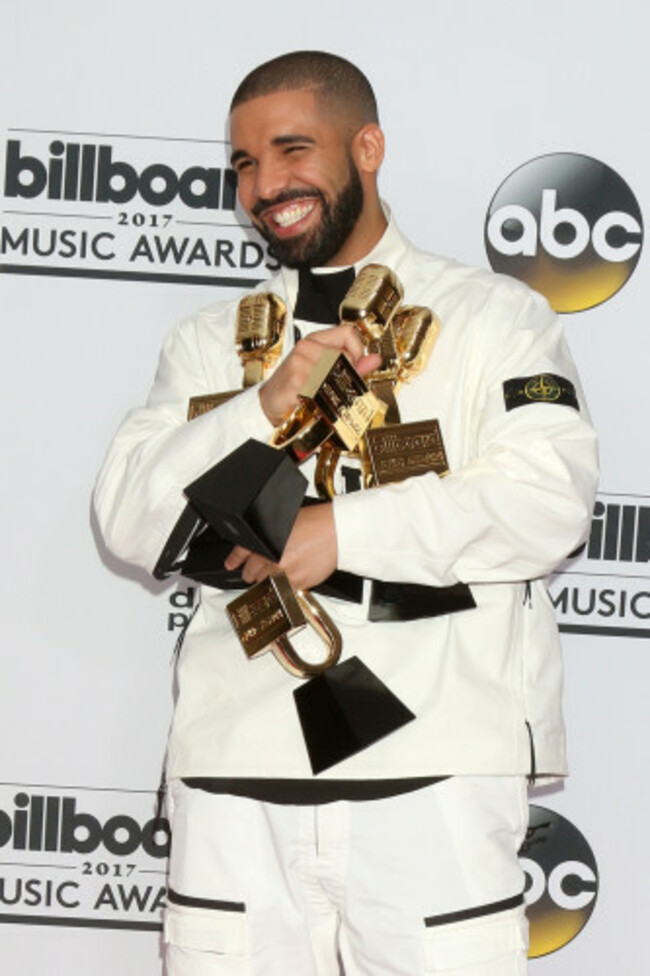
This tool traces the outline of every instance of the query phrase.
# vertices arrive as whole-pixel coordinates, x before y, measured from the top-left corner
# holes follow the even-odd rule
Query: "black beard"
[[[256,226],[269,245],[269,254],[283,266],[296,269],[325,266],[340,250],[352,232],[363,209],[364,196],[362,183],[355,165],[349,161],[350,178],[331,205],[321,192],[313,190],[308,191],[294,190],[279,194],[273,201],[258,201],[251,213],[256,217],[267,207],[295,199],[316,198],[321,202],[322,220],[313,233],[289,239],[279,239],[264,222]]]

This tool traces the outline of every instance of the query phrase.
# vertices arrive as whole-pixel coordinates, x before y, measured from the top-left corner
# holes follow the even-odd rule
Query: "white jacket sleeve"
[[[464,432],[447,446],[458,461],[448,476],[424,475],[334,499],[340,569],[375,578],[433,585],[524,580],[546,575],[585,539],[592,512],[597,470],[596,443],[574,366],[563,337],[562,325],[541,296],[515,289],[516,307],[510,297],[501,295],[497,294],[464,329],[450,316],[451,343],[463,349],[462,354],[442,352],[444,375],[456,397],[455,409],[464,415],[447,422],[449,429]],[[535,376],[544,372],[565,377],[575,387],[581,409],[559,402],[531,402],[506,410],[504,381]],[[429,369],[415,383],[432,382]],[[443,439],[447,421],[441,417]]]
[[[189,397],[235,389],[241,384],[241,371],[233,351],[232,326],[235,304],[220,306],[215,314],[202,313],[196,318],[186,320],[169,335],[163,347],[153,387],[146,405],[129,413],[118,430],[108,451],[95,485],[94,502],[100,528],[108,548],[119,558],[152,571],[169,536],[186,505],[183,488],[250,437],[265,441],[269,438],[272,428],[262,410],[257,388],[246,390],[214,410],[187,422]]]

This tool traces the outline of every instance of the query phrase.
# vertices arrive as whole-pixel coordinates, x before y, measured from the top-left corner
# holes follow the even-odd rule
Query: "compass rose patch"
[[[522,406],[533,403],[557,403],[567,405],[579,410],[579,406],[574,385],[567,379],[551,373],[543,373],[532,376],[516,378],[506,380],[503,385],[504,391],[505,406],[507,411]]]

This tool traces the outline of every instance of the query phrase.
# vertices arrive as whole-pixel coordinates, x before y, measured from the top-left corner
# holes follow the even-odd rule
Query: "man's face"
[[[234,110],[231,117],[232,163],[238,175],[238,191],[241,204],[269,245],[271,254],[286,267],[313,267],[346,263],[345,246],[363,209],[364,197],[362,182],[350,153],[349,137],[344,125],[325,114],[310,90],[295,90],[262,96],[243,103]]]

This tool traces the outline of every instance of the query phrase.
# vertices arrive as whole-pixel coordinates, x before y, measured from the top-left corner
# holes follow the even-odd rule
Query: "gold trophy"
[[[340,663],[342,640],[339,630],[316,598],[307,591],[294,591],[284,573],[278,571],[226,605],[227,614],[248,659],[253,660],[270,650],[289,675],[306,681],[292,691],[312,771],[316,775],[367,747],[413,720],[415,716],[393,692],[355,655]],[[325,647],[325,656],[318,662],[307,661],[296,650],[291,638],[307,627],[312,627]]]
[[[282,666],[294,676],[300,678],[310,677],[320,674],[337,663],[340,657],[342,645],[340,632],[316,598],[307,591],[293,590],[284,572],[278,572],[252,587],[227,605],[226,610],[237,635],[248,658],[252,659],[270,650]],[[326,654],[322,661],[315,663],[304,660],[296,650],[290,639],[307,626],[311,626],[326,647]]]
[[[368,427],[382,422],[387,408],[359,376],[344,355],[333,350],[326,350],[300,392],[300,403],[275,431],[270,443],[284,450],[300,463],[328,441],[343,450],[354,450]],[[393,272],[383,266],[372,264],[361,269],[340,306],[340,322],[354,326],[368,350],[372,350],[381,340],[402,296],[401,285]]]
[[[299,392],[300,403],[276,429],[271,438],[271,445],[289,454],[299,465],[329,440],[349,450],[356,448],[367,429],[374,423],[380,422],[387,408],[368,388],[344,355],[335,350],[326,349]]]
[[[440,322],[430,309],[418,306],[404,306],[393,310],[380,338],[373,338],[369,348],[380,353],[383,362],[366,379],[367,386],[384,402],[386,408],[381,422],[371,424],[358,445],[365,487],[403,480],[408,477],[431,471],[443,475],[448,472],[447,458],[438,421],[433,419],[403,425],[395,395],[404,383],[410,382],[424,370],[440,331]],[[328,442],[320,451],[315,478],[319,496],[328,500],[335,496],[334,478],[342,450],[333,442]]]
[[[368,264],[361,269],[355,279],[339,307],[340,324],[351,324],[359,334],[366,347],[373,352],[372,344],[380,342],[403,297],[402,287],[396,275],[387,267],[375,264]]]
[[[438,419],[433,419],[402,424],[398,412],[396,418],[385,426],[368,431],[360,446],[363,474],[366,487],[400,481],[409,477],[432,471],[443,477],[448,473],[449,467]],[[395,354],[393,359],[378,369],[369,379],[369,385],[374,389],[374,383],[390,383],[394,394],[405,383],[409,383],[424,370],[440,332],[439,320],[430,309],[416,306],[405,306],[392,319],[395,338]]]
[[[235,347],[244,368],[243,389],[248,388],[262,381],[281,355],[286,317],[286,305],[280,297],[271,292],[250,294],[244,297],[238,304],[235,337]],[[219,406],[240,392],[237,390],[191,397],[189,403],[187,420],[191,420]]]

